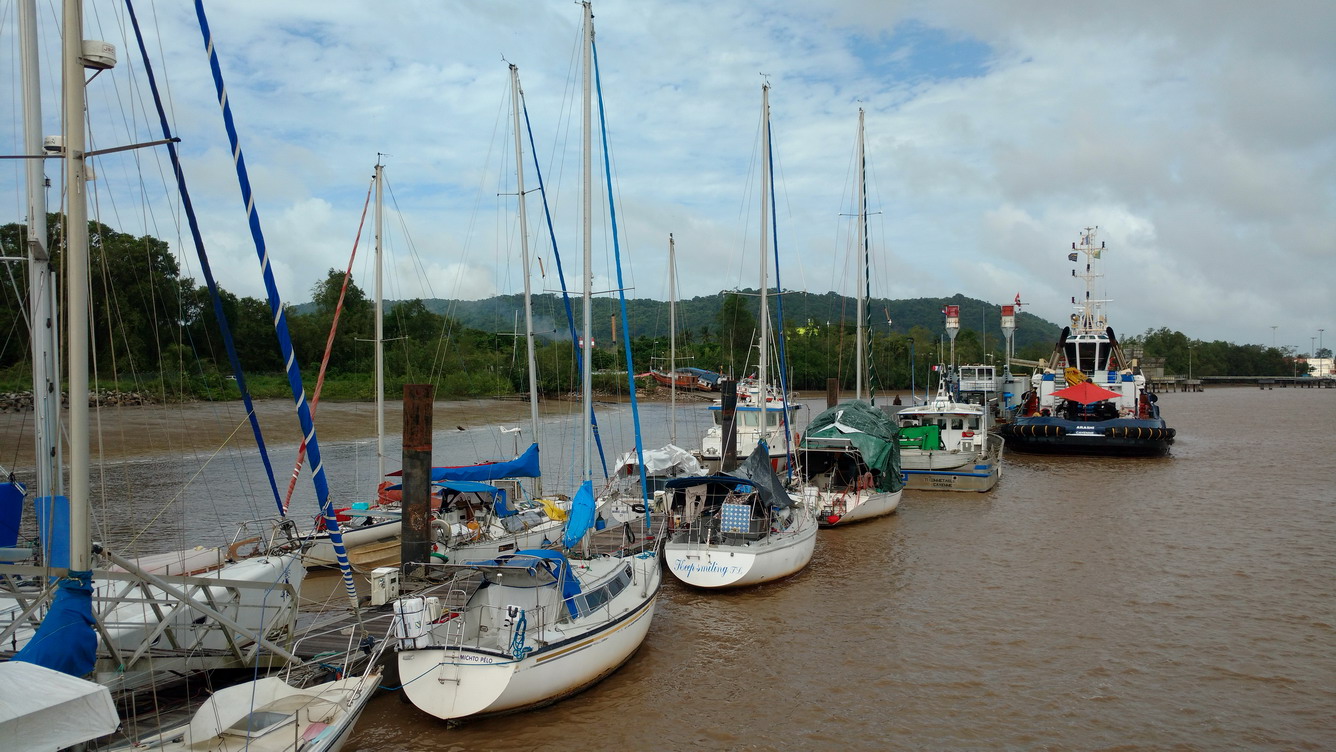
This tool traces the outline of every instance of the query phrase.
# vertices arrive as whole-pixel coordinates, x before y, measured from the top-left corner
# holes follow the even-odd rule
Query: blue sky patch
[[[875,38],[856,37],[852,51],[863,63],[865,70],[879,77],[896,79],[911,83],[983,76],[987,72],[992,53],[990,46],[976,39],[914,21],[908,21],[897,26],[892,34]]]

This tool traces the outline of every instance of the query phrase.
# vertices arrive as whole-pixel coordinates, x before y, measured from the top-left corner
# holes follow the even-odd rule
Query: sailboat
[[[16,605],[0,607],[0,640],[7,646],[21,646],[3,672],[8,680],[18,681],[25,663],[77,677],[93,674],[103,692],[169,680],[189,671],[225,667],[260,668],[278,661],[301,663],[289,649],[303,570],[292,526],[286,522],[257,537],[255,555],[242,561],[224,561],[186,575],[169,573],[175,569],[196,567],[167,556],[135,561],[91,540],[88,309],[89,232],[85,188],[87,157],[98,152],[85,152],[85,68],[103,71],[115,65],[115,49],[109,43],[83,41],[82,1],[66,0],[63,14],[64,134],[59,146],[69,198],[65,232],[68,274],[66,278],[69,415],[68,423],[69,499],[53,491],[38,501],[68,516],[68,525],[49,524],[45,538],[47,545],[45,566],[0,565],[0,598]],[[138,41],[166,139],[148,145],[168,145],[190,226],[198,244],[198,228],[142,37]],[[57,729],[36,729],[21,742],[30,748],[52,748],[94,739],[92,726],[81,729],[79,740],[52,734],[77,724],[62,722]],[[370,684],[340,700],[339,729],[349,728],[379,679],[375,670],[364,677]],[[30,712],[71,711],[69,694],[38,692]],[[263,679],[228,695],[251,698],[279,680]],[[227,730],[244,741],[253,738],[258,717],[247,713],[248,723]],[[313,460],[319,457],[313,426],[299,401],[298,411],[311,442]],[[36,39],[32,2],[24,7],[24,39]],[[336,748],[315,733],[303,749],[324,752]],[[33,686],[5,682],[0,692],[32,692]],[[35,65],[35,45],[25,43],[25,65]],[[332,715],[308,713],[307,725],[334,719]],[[234,137],[233,149],[244,186],[244,164]],[[328,508],[322,475],[317,474],[318,495]],[[105,706],[96,699],[87,708],[100,718]],[[286,327],[280,314],[274,323],[283,341]],[[137,36],[139,29],[132,5],[126,4]],[[36,74],[24,81],[31,97]],[[215,57],[212,62],[220,91],[221,78]],[[0,698],[0,705],[14,707],[8,696]],[[205,261],[205,278],[215,287]],[[55,596],[44,584],[53,579]],[[230,110],[224,113],[232,136]],[[224,338],[231,338],[220,315]],[[270,303],[281,311],[275,294]],[[44,211],[32,213],[45,222]],[[272,275],[265,282],[273,293]],[[201,9],[200,21],[209,38]]]
[[[541,470],[536,442],[523,453],[509,461],[433,469],[431,480],[435,497],[433,518],[434,552],[440,559],[463,560],[486,558],[544,544],[558,535],[566,512],[554,503],[541,501]],[[382,483],[376,503],[359,503],[342,512],[351,520],[355,516],[365,521],[343,533],[352,561],[364,566],[391,566],[399,563],[402,524],[397,496],[401,486]],[[377,163],[375,199],[375,350],[378,475],[386,478],[384,445],[382,245],[383,167]],[[521,94],[517,68],[511,65],[511,82],[514,105],[516,162],[525,289],[526,346],[529,384],[537,385],[526,216],[524,200],[521,136],[519,126]],[[320,531],[312,535],[303,559],[306,566],[327,566],[337,563],[327,534]],[[537,438],[539,426],[537,386],[530,386],[530,422],[532,434]],[[523,479],[532,479],[531,500],[527,500]]]
[[[870,250],[867,221],[866,168],[864,144],[864,112],[860,107],[856,145],[856,158],[858,167],[857,216],[860,238],[855,359],[856,386],[854,400],[844,402],[821,413],[810,422],[797,448],[798,477],[794,483],[805,501],[816,508],[818,522],[823,527],[832,527],[888,515],[898,508],[904,483],[901,473],[896,423],[884,412],[864,399],[867,358],[865,351],[866,331],[866,304]]]
[[[623,523],[638,519],[647,511],[641,499],[642,482],[647,486],[655,513],[662,512],[662,502],[667,482],[675,478],[706,475],[706,471],[696,455],[677,445],[676,419],[678,382],[670,379],[669,443],[661,448],[643,451],[643,466],[635,451],[626,452],[618,459],[614,476],[609,480],[607,492],[602,496],[602,509],[614,522]],[[676,270],[675,241],[670,233],[668,252],[669,280],[669,323],[670,337],[669,368],[671,373],[679,373],[676,363]],[[688,385],[683,388],[694,390],[694,386]]]
[[[303,571],[283,528],[270,528],[255,538],[257,557],[234,562],[218,547],[142,558],[124,557],[107,546],[94,546],[91,538],[88,319],[87,277],[88,233],[83,119],[84,93],[81,86],[67,86],[65,93],[65,132],[61,149],[70,196],[66,228],[68,305],[64,317],[68,339],[68,432],[69,496],[61,494],[55,433],[39,429],[38,517],[44,520],[45,566],[0,565],[0,644],[18,660],[55,661],[77,675],[92,672],[98,681],[118,690],[152,683],[164,676],[212,668],[254,665],[256,660],[286,660],[292,655],[278,643],[291,639]],[[64,14],[67,44],[63,59],[66,81],[82,81],[84,68],[103,70],[114,66],[114,46],[86,41],[81,48],[82,10],[78,2],[67,2]],[[36,387],[56,383],[50,364],[56,349],[54,325],[33,332]],[[35,114],[36,42],[27,45],[31,69],[27,143],[41,143],[40,116]],[[30,198],[29,222],[45,226],[45,206]],[[54,426],[55,399],[44,403],[40,425]],[[73,617],[78,628],[60,628],[57,616],[70,613],[70,601],[78,604]],[[36,282],[34,296],[49,298],[54,285],[47,279]],[[56,587],[34,587],[54,574]],[[60,320],[51,308],[43,321]],[[40,180],[40,160],[30,160]]]
[[[560,541],[562,549],[525,549],[480,561],[429,566],[446,580],[442,586],[394,601],[398,670],[405,695],[418,709],[444,720],[505,712],[552,703],[598,681],[629,659],[644,640],[652,618],[661,579],[658,551],[623,547],[599,555],[587,536],[595,518],[592,463],[592,358],[582,358],[583,477]],[[587,227],[592,214],[591,143],[591,79],[596,61],[591,4],[585,1],[583,32],[583,209]],[[583,341],[591,341],[592,244],[587,229],[584,235]]]
[[[773,581],[797,572],[809,563],[814,552],[817,528],[811,505],[791,497],[775,473],[768,441],[772,416],[784,415],[787,401],[782,399],[772,410],[766,399],[754,408],[766,418],[757,422],[757,440],[742,468],[703,477],[678,478],[667,482],[667,511],[672,517],[672,534],[663,547],[668,569],[679,581],[701,588],[739,587]],[[760,351],[758,384],[767,384],[769,313],[767,303],[769,240],[770,132],[769,83],[762,86],[762,176],[760,254]],[[773,427],[784,430],[777,420]]]

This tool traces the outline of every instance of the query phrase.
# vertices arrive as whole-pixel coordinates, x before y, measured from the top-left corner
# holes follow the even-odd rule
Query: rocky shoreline
[[[104,390],[90,394],[89,407],[108,406],[137,406],[157,404],[157,400],[148,395],[138,392],[126,392],[114,390]],[[15,413],[28,412],[33,409],[34,396],[31,391],[0,393],[0,413]],[[68,407],[68,395],[62,392],[61,399],[62,407]]]

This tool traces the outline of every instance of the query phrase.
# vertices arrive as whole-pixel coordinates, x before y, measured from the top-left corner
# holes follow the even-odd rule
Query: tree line
[[[162,400],[235,398],[237,394],[208,289],[183,273],[165,240],[122,233],[100,222],[90,222],[91,344],[96,383],[101,387],[156,393]],[[528,392],[523,334],[513,332],[520,296],[500,296],[483,301],[397,301],[387,304],[384,325],[386,394],[397,394],[403,383],[433,383],[441,396],[487,396]],[[954,344],[957,363],[1002,363],[1004,345],[993,306],[958,295],[954,297],[870,302],[867,365],[873,388],[883,391],[930,388],[931,366],[949,358],[940,309],[947,303],[961,305],[962,328]],[[824,389],[828,378],[837,378],[844,389],[855,384],[853,301],[833,292],[820,295],[786,295],[783,328],[773,319],[772,359],[783,344],[789,389]],[[676,362],[740,377],[756,372],[758,308],[755,290],[696,297],[679,305]],[[1290,375],[1294,354],[1262,346],[1198,341],[1164,328],[1124,339],[1151,357],[1163,357],[1168,372],[1194,375]],[[374,303],[354,280],[349,284],[331,347],[325,398],[372,399]],[[222,307],[249,383],[257,396],[287,396],[283,367],[267,301],[221,291]],[[538,391],[549,396],[578,391],[577,353],[560,295],[535,297]],[[0,284],[0,389],[19,391],[31,385],[26,268],[11,262]],[[310,392],[325,349],[345,273],[331,268],[310,290],[311,302],[285,309],[294,348]],[[633,374],[668,369],[670,338],[665,301],[628,300]],[[626,391],[626,366],[614,299],[597,299],[592,363],[603,391]],[[1018,321],[1016,356],[1034,360],[1047,359],[1059,327],[1024,313]],[[26,228],[19,223],[0,226],[0,246],[7,257],[24,255]],[[48,216],[54,269],[60,270],[60,215]]]

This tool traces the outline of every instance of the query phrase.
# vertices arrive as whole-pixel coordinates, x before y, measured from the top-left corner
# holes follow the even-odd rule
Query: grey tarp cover
[[[859,453],[863,461],[869,468],[877,471],[877,490],[882,491],[897,491],[904,487],[897,441],[898,429],[895,423],[878,408],[863,402],[851,400],[839,404],[817,415],[809,424],[799,448],[822,449],[822,445],[814,439],[847,439]]]
[[[790,507],[793,503],[786,490],[783,483],[777,476],[772,467],[768,449],[763,443],[759,443],[742,465],[725,474],[737,478],[745,479],[757,488],[763,501],[770,506],[781,509]]]

